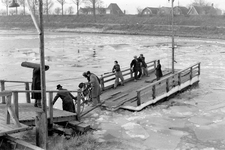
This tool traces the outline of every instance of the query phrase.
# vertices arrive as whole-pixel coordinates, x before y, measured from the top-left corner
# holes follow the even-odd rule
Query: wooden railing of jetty
[[[101,82],[101,86],[103,91],[111,88],[114,86],[115,75],[114,73],[110,73],[106,75],[101,75],[101,79],[100,77]],[[130,68],[126,68],[128,69],[121,70],[122,73],[125,81],[123,82],[128,82],[132,80],[133,80],[133,73]],[[156,65],[157,60],[155,60],[145,63],[147,64],[147,68],[149,72],[149,73],[155,71]]]
[[[200,73],[200,62],[189,67],[171,75],[160,80],[137,90],[137,106],[139,106],[143,103],[142,100],[146,99],[150,99],[154,100],[157,97],[164,98],[182,89],[181,85],[185,83],[190,82],[186,85],[182,85],[184,86],[188,86],[192,84],[192,80],[196,77],[199,77]],[[159,88],[164,84],[165,84],[164,88]],[[164,91],[159,91],[159,90],[163,90]],[[179,89],[175,89],[175,87],[177,88]],[[198,82],[198,81],[199,80],[195,81]],[[159,89],[158,91],[156,90]]]

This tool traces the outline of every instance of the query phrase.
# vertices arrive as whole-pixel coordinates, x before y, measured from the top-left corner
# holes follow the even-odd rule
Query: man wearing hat
[[[57,86],[57,90],[59,90],[59,91],[55,97],[53,101],[53,106],[59,97],[62,99],[62,104],[63,110],[68,111],[74,113],[75,113],[75,107],[73,101],[74,98],[76,101],[76,97],[73,96],[67,89],[63,89],[63,88],[59,83]]]

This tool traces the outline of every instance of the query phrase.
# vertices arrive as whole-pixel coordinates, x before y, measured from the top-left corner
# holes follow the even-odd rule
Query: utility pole
[[[171,7],[172,11],[171,9],[172,19],[172,73],[174,73],[174,60],[175,62],[174,58],[175,60],[174,55],[174,13],[173,6],[174,0],[171,0]]]

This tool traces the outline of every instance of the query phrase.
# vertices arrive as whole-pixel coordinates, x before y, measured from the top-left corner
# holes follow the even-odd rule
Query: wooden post
[[[37,115],[35,119],[36,133],[36,145],[44,149],[47,149],[47,140],[45,140],[46,138],[47,129],[46,124],[46,120],[45,113],[42,111],[36,112],[37,114]]]
[[[178,85],[182,84],[181,83],[181,73],[178,73]]]
[[[19,110],[18,106],[19,108],[18,103],[18,92],[13,92],[13,97],[15,109],[15,113],[17,118],[19,119]]]
[[[169,78],[167,78],[166,81],[166,92],[169,92]]]
[[[30,97],[30,93],[28,91],[26,94],[26,99],[27,103],[31,103]],[[29,83],[27,81],[25,84],[25,90],[29,91],[30,90],[29,85]]]
[[[192,66],[190,69],[190,81],[192,78]]]
[[[154,70],[156,70],[156,60],[154,60]]]
[[[155,85],[153,85],[152,88],[152,98],[155,99],[156,94],[155,89]]]
[[[137,91],[137,106],[140,106],[141,104],[141,98],[140,91]]]
[[[81,89],[78,89],[77,96],[77,108],[76,111],[77,109],[76,115],[77,113],[77,120],[80,121],[80,109],[81,95]]]
[[[200,63],[198,63],[198,75],[200,75]]]
[[[130,70],[130,77],[132,80],[133,76],[133,72],[131,68]]]
[[[7,97],[6,106],[5,110],[6,108],[5,112],[6,110],[6,124],[10,124],[10,114],[8,110],[9,107],[10,109],[11,105],[11,95],[5,96]]]
[[[3,80],[1,80],[1,91],[4,91],[5,89],[5,81]],[[5,96],[2,96],[2,104],[3,104],[7,103],[5,101]]]
[[[48,127],[51,128],[53,127],[53,92],[49,92],[49,116],[50,118]]]
[[[101,88],[103,92],[104,90],[104,78],[102,74],[101,77],[101,81],[100,79],[101,83]]]

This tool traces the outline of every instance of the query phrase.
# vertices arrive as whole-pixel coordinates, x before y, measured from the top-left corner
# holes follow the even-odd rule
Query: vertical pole
[[[39,17],[40,24],[39,22],[40,31],[39,35],[40,41],[40,60],[41,80],[41,88],[42,106],[43,114],[41,115],[42,119],[43,123],[42,121],[43,127],[42,125],[43,131],[45,131],[41,137],[44,142],[43,141],[43,145],[44,143],[43,148],[47,149],[47,135],[48,137],[46,130],[47,132],[47,120],[46,103],[46,87],[45,82],[46,84],[45,77],[45,63],[44,46],[44,37],[43,20],[43,1],[41,0],[39,0]]]
[[[193,70],[191,66],[190,71],[190,81],[192,78],[192,71],[193,73],[192,69]]]
[[[81,95],[81,89],[79,89],[77,93],[77,112],[76,110],[77,115],[77,119],[79,122],[80,118],[80,109]]]
[[[137,91],[137,106],[140,106],[141,104],[141,98],[140,91]]]
[[[133,72],[131,68],[130,71],[130,78],[133,79]]]
[[[17,118],[19,119],[19,114],[18,101],[18,92],[13,92],[13,100],[15,108],[15,113]]]
[[[154,70],[156,70],[156,60],[154,60]]]
[[[27,103],[31,103],[30,98],[30,93],[28,92],[26,94],[26,99]],[[27,81],[25,84],[25,90],[28,91],[29,91],[30,90],[29,85],[29,83]]]
[[[181,73],[179,73],[178,76],[178,85],[182,84],[181,83]]]
[[[1,80],[1,91],[4,91],[5,89],[5,81],[3,80]],[[6,97],[2,96],[2,104],[3,104],[7,103],[5,102],[5,98]]]
[[[48,127],[52,128],[53,126],[53,101],[52,103],[53,99],[53,92],[49,92],[49,115],[50,119],[49,122],[49,126]]]
[[[171,7],[172,11],[171,9],[172,17],[172,73],[174,73],[174,15],[173,4],[174,0],[171,0]]]
[[[35,112],[37,113],[37,115],[35,119],[36,133],[36,145],[44,149],[47,149],[47,142],[48,141],[44,140],[47,132],[46,128],[47,129],[45,126],[46,126],[46,122],[45,113],[42,111],[39,112]]]
[[[198,74],[200,77],[200,63],[198,63]]]

